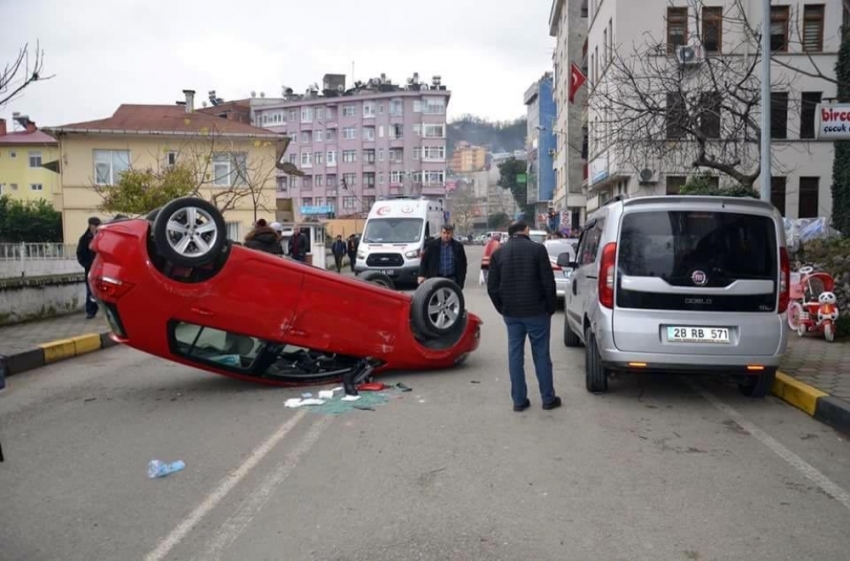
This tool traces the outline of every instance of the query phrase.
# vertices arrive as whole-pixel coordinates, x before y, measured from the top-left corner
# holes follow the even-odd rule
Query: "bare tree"
[[[451,194],[448,198],[448,207],[455,222],[462,231],[468,231],[469,229],[477,208],[480,208],[479,201],[475,196],[470,187],[464,184],[460,184]]]
[[[31,61],[28,43],[19,49],[17,56],[0,71],[0,109],[22,93],[28,87],[35,82],[47,80],[54,76],[44,76],[44,54],[37,42]]]
[[[744,3],[736,0],[725,9],[706,5],[702,0],[689,0],[687,14],[678,23],[680,27],[699,32],[685,44],[694,48],[695,58],[691,61],[678,59],[676,46],[645,33],[643,45],[634,44],[630,53],[621,48],[608,47],[609,60],[598,60],[601,78],[592,88],[589,98],[591,154],[610,148],[636,169],[658,165],[668,169],[702,169],[721,174],[750,189],[761,173],[759,146],[762,132],[760,124],[761,94],[760,88],[761,32],[748,21]],[[795,72],[783,72],[772,81],[772,90],[789,91],[798,77]],[[704,12],[713,18],[703,21]]]

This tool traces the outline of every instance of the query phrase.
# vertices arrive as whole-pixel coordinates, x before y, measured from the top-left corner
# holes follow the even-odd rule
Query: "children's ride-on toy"
[[[829,274],[822,272],[815,273],[812,267],[802,267],[799,272],[801,273],[800,292],[795,300],[789,305],[788,314],[788,325],[801,337],[810,332],[823,333],[824,337],[828,342],[833,342],[835,335],[835,323],[839,314],[836,297],[834,293],[834,280]]]

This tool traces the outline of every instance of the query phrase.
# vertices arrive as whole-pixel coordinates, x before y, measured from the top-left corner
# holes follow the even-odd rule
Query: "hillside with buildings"
[[[472,145],[487,147],[490,153],[511,152],[524,149],[527,125],[525,116],[512,121],[491,121],[471,115],[465,115],[447,124],[447,141],[449,153],[453,152],[458,142],[466,142]]]

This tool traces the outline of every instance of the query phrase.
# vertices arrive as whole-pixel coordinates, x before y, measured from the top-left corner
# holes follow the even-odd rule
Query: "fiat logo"
[[[696,270],[691,274],[691,279],[694,284],[698,286],[703,286],[707,283],[708,279],[706,273],[700,270]]]

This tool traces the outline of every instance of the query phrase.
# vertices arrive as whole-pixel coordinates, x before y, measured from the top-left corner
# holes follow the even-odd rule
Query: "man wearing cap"
[[[93,296],[89,280],[89,273],[95,257],[95,252],[90,249],[90,245],[98,226],[101,226],[101,221],[98,217],[94,216],[88,219],[88,227],[85,232],[79,239],[76,255],[78,263],[84,268],[86,289],[86,302],[85,306],[87,319],[91,319],[95,317],[99,308],[97,303]]]

